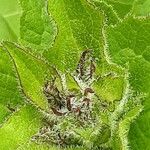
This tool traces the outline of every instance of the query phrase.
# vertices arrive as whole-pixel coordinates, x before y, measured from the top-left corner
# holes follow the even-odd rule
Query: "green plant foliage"
[[[148,117],[149,111],[149,99],[150,87],[149,89],[150,84],[149,80],[150,76],[150,71],[149,56],[148,58],[149,52],[148,53],[149,45],[149,34],[148,36],[149,30],[149,19],[145,19],[129,18],[117,26],[108,28],[108,39],[109,47],[110,47],[109,51],[114,61],[123,66],[124,66],[125,62],[129,64],[130,79],[130,82],[135,91],[146,94],[145,99],[145,101],[143,102],[145,109],[135,123],[131,126],[131,130],[129,136],[131,139],[131,143],[133,144],[133,148],[138,149],[136,148],[140,145],[142,149],[146,149],[148,146],[149,140],[147,140],[147,136],[141,137],[136,134],[141,135],[141,133],[145,134],[146,129],[148,132],[149,128],[149,121]],[[143,128],[144,126],[144,130],[143,132]]]
[[[27,97],[37,104],[39,107],[44,108],[46,109],[47,103],[43,94],[42,89],[44,82],[44,81],[48,75],[49,73],[50,75],[49,67],[47,64],[43,63],[43,61],[38,59],[31,55],[26,53],[25,51],[11,43],[5,43],[4,45],[12,58],[14,62],[15,67],[19,77],[20,82],[25,93]]]
[[[114,25],[119,22],[132,12],[133,4],[134,4],[134,0],[88,0],[88,2],[90,2],[93,6],[94,4],[95,9],[102,11],[107,17],[107,24],[112,25]]]
[[[133,11],[136,16],[149,16],[150,12],[150,1],[148,0],[137,0],[139,1],[135,1],[134,9],[133,10],[135,11]]]
[[[7,52],[5,48],[1,47],[0,48],[0,83],[0,103],[0,123],[2,123],[6,118],[6,117],[12,113],[14,112],[10,110],[12,109],[11,108],[16,110],[17,108],[18,107],[24,103],[21,92],[21,88],[18,81],[17,77],[18,77],[15,71],[15,68],[13,63],[10,57],[8,52]]]
[[[17,41],[18,37],[19,37],[20,25],[21,8],[17,0],[10,0],[12,1],[6,0],[0,0],[0,32],[1,32],[0,36],[0,40],[6,40],[13,41]]]
[[[26,105],[28,106],[23,106],[19,111],[15,112],[5,124],[5,125],[1,127],[0,132],[0,138],[1,142],[0,145],[1,149],[16,149],[22,144],[28,141],[33,134],[37,132],[39,127],[40,127],[41,121],[40,117],[40,113],[38,112],[37,111],[35,107],[30,105]]]
[[[102,35],[101,31],[103,22],[103,15],[92,7],[88,5],[88,3],[84,0],[75,0],[71,1],[65,0],[57,0],[55,1],[49,1],[49,6],[48,4],[49,11],[54,19],[57,25],[57,27],[59,31],[54,44],[53,48],[46,52],[44,55],[50,63],[53,63],[59,70],[63,71],[68,70],[72,70],[76,67],[81,51],[88,48],[93,49],[95,54],[99,59],[102,58],[102,54],[101,50],[103,45],[102,44]]]
[[[150,9],[150,0],[17,0],[0,0],[0,149],[5,150],[109,150],[150,150],[150,143],[150,87],[150,21],[149,17]]]
[[[47,11],[47,5],[46,1],[42,0],[36,0],[32,1],[20,0],[20,2],[23,12],[20,21],[20,37],[21,41],[24,45],[26,47],[30,48],[30,50],[34,52],[36,55],[39,54],[41,55],[44,51],[48,50],[52,45],[55,38],[56,33],[56,29],[54,20],[50,17],[48,12]]]

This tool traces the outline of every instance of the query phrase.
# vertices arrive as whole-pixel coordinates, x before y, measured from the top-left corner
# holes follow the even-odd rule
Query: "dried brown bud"
[[[54,114],[58,116],[62,116],[66,114],[66,113],[59,112],[56,108],[51,107],[52,110]]]
[[[94,91],[90,88],[86,88],[84,91],[84,95],[87,96],[89,92],[90,93],[94,93]]]

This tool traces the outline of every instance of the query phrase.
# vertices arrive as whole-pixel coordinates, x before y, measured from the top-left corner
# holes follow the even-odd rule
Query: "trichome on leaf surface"
[[[144,0],[66,0],[0,0],[0,142],[0,149],[5,150],[73,150],[150,150],[150,102],[150,38],[149,34],[150,30],[150,0]]]
[[[94,92],[91,87],[94,81],[93,75],[95,71],[95,66],[93,60],[91,56],[91,50],[85,50],[82,54],[76,70],[71,76],[77,87],[73,87],[72,89],[67,89],[63,87],[58,87],[57,82],[56,76],[50,83],[50,81],[45,84],[44,91],[48,101],[50,109],[53,111],[49,113],[53,116],[49,117],[52,119],[46,122],[46,126],[42,128],[36,136],[34,136],[34,140],[36,140],[44,142],[48,142],[49,144],[53,143],[63,147],[71,145],[84,146],[87,148],[89,147],[93,149],[95,147],[99,147],[101,143],[105,143],[108,141],[110,134],[110,129],[107,124],[103,124],[100,120],[100,116],[96,110],[97,109],[101,109],[101,103],[100,99]],[[106,134],[104,138],[100,140],[100,138],[104,135],[102,134]],[[59,74],[58,77],[59,79]]]

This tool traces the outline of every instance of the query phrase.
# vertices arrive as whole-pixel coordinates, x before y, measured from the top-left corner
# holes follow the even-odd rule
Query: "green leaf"
[[[33,56],[26,51],[22,49],[11,43],[6,42],[4,45],[8,51],[13,60],[15,68],[16,68],[19,78],[18,78],[21,84],[23,90],[26,96],[33,102],[43,109],[46,109],[47,107],[47,101],[43,93],[43,88],[45,80],[49,75],[50,77],[50,66],[49,66],[43,61]]]
[[[149,149],[149,128],[150,121],[149,117],[150,111],[150,102],[149,104],[150,96],[150,79],[149,81],[150,75],[150,63],[146,61],[142,58],[138,58],[140,59],[133,60],[131,66],[131,73],[133,74],[131,79],[135,88],[138,90],[136,91],[141,91],[145,93],[146,96],[143,103],[144,107],[144,111],[142,113],[132,125],[130,131],[129,137],[130,143],[133,148],[133,149],[138,150],[140,146],[140,149]]]
[[[12,113],[12,110],[11,112],[10,107],[16,110],[17,108],[18,107],[24,103],[24,99],[22,97],[20,85],[18,81],[17,80],[17,74],[16,74],[14,66],[12,61],[10,57],[5,48],[0,47],[0,109],[0,123],[4,121],[8,115]]]
[[[73,70],[76,66],[82,51],[86,49],[93,49],[94,53],[94,54],[98,59],[103,58],[102,47],[102,35],[101,30],[103,22],[103,15],[99,12],[97,11],[84,0],[75,0],[71,1],[65,0],[49,0],[49,11],[56,22],[59,30],[58,34],[55,40],[55,42],[53,46],[50,50],[45,52],[44,55],[50,63],[53,63],[57,68],[58,69],[62,71],[69,70]]]
[[[112,64],[106,63],[103,65],[103,69],[100,69],[97,74],[100,75],[98,80],[93,84],[93,87],[97,94],[101,99],[103,101],[105,101],[113,103],[114,101],[118,101],[122,99],[124,89],[126,84],[124,78],[125,80],[125,71],[121,68],[119,66]],[[100,67],[102,66],[97,66]]]
[[[49,144],[36,144],[35,142],[31,142],[30,139],[28,142],[18,147],[17,150],[59,150],[59,148],[51,145]]]
[[[117,25],[119,26],[113,27],[108,29],[108,33],[107,33],[109,37],[108,41],[109,45],[110,52],[112,55],[113,56],[120,55],[118,54],[122,53],[128,49],[132,49],[130,50],[129,51],[131,55],[133,49],[133,53],[138,56],[143,54],[149,47],[150,43],[149,34],[148,34],[150,30],[150,20],[148,19],[139,19],[127,18],[121,23]],[[128,55],[129,55],[129,53],[125,54]],[[121,58],[118,59],[122,59],[122,56]]]
[[[134,0],[88,0],[88,2],[92,3],[94,5],[95,9],[102,11],[106,16],[107,20],[107,24],[109,24],[114,25],[119,22],[132,12],[133,4],[134,4]]]
[[[130,145],[131,145],[133,150],[145,149],[149,150],[150,146],[149,140],[150,138],[150,125],[149,127],[150,121],[150,110],[148,109],[143,112],[142,113],[138,119],[137,117],[137,119],[131,126],[131,128],[129,134]]]
[[[15,41],[17,40],[17,38],[15,34],[9,25],[5,18],[0,15],[0,30],[1,28],[0,40],[4,40]]]
[[[20,2],[23,12],[20,21],[20,36],[22,44],[26,47],[32,48],[30,50],[36,54],[36,55],[39,54],[41,55],[44,51],[46,51],[51,47],[52,47],[55,37],[56,33],[56,26],[54,21],[47,11],[47,2],[44,0],[20,0]]]
[[[0,0],[0,34],[1,32],[0,36],[0,40],[6,40],[13,41],[17,41],[18,37],[19,37],[20,25],[20,21],[21,9],[19,5],[17,0],[10,0],[12,1],[6,0]]]
[[[149,16],[150,12],[150,1],[148,0],[139,0],[135,1],[133,12],[136,16]]]
[[[121,19],[125,19],[123,18],[130,13],[132,9],[134,2],[134,0],[104,0],[104,2],[105,2],[113,7],[113,9],[118,15]]]
[[[12,149],[10,150],[15,150],[21,145],[28,141],[31,137],[32,136],[37,132],[41,125],[41,115],[34,106],[30,105],[25,105],[27,106],[24,106],[18,111],[14,113],[11,117],[5,124],[5,126],[1,127],[0,130],[0,145],[1,149],[5,150]]]
[[[136,88],[134,89],[140,91],[145,92],[149,92],[149,88],[148,88],[150,83],[148,79],[149,77],[149,58],[147,57],[149,53],[148,50],[150,43],[149,35],[148,35],[150,27],[150,20],[141,20],[130,18],[129,18],[117,26],[108,28],[108,35],[109,51],[115,62],[122,65],[123,67],[128,61],[130,66],[131,80],[132,86]]]
[[[149,118],[148,120],[150,104],[149,105],[150,96],[149,98],[150,92],[150,79],[149,81],[150,75],[150,66],[149,57],[148,57],[150,53],[148,50],[150,43],[149,33],[150,21],[149,19],[140,19],[142,20],[130,18],[129,19],[125,19],[122,23],[118,24],[118,26],[114,27],[109,27],[107,31],[108,35],[107,36],[107,41],[109,44],[109,52],[113,60],[124,67],[127,62],[129,66],[130,78],[130,83],[136,93],[140,93],[145,95],[144,102],[143,101],[144,107],[145,109],[140,117],[138,117],[137,121],[133,123],[130,130],[129,139],[129,143],[130,145],[134,150],[139,149],[147,149],[149,142],[147,136],[142,135],[148,133],[149,127]]]
[[[9,1],[0,0],[0,40],[17,42],[19,36],[20,38],[20,43],[3,42],[0,48],[0,121],[1,125],[0,132],[0,148],[5,150],[9,149],[30,150],[39,149],[43,150],[50,149],[54,150],[59,149],[73,150],[78,149],[110,149],[117,150],[121,149],[126,150],[130,148],[134,150],[138,149],[142,150],[149,149],[149,141],[150,137],[149,130],[150,118],[149,120],[150,106],[150,33],[150,20],[148,16],[150,12],[149,0],[45,0],[19,0],[21,5],[15,0]],[[87,49],[92,49],[89,54],[84,57],[83,52]],[[50,145],[54,142],[56,146]],[[39,135],[39,140],[35,140]]]

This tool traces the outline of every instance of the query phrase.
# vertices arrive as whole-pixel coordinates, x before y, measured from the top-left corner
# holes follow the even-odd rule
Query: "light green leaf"
[[[17,150],[59,150],[59,148],[51,145],[49,144],[38,144],[34,142],[32,142],[29,140],[30,141],[18,147]]]
[[[150,144],[149,142],[150,136],[149,132],[150,134],[150,109],[148,109],[143,112],[142,113],[139,118],[137,118],[135,122],[132,123],[131,128],[129,134],[129,136],[130,144],[132,148],[132,150],[140,150],[138,149],[146,150],[144,149],[149,150],[150,148]],[[148,101],[150,99],[149,97]]]
[[[88,0],[88,2],[90,2],[93,6],[94,4],[95,9],[99,10],[105,14],[107,19],[107,24],[110,25],[114,25],[119,22],[132,12],[133,4],[134,4],[134,0]]]
[[[0,40],[6,40],[13,41],[17,41],[18,37],[19,37],[20,25],[20,21],[21,9],[19,5],[17,0],[10,0],[12,1],[6,0],[0,0]]]
[[[0,15],[0,27],[1,31],[0,32],[1,32],[0,36],[0,40],[4,40],[15,41],[17,40],[17,38],[15,34],[11,28],[8,23],[5,19],[5,18]]]
[[[118,66],[113,64],[105,63],[105,66],[104,64],[102,69],[97,68],[101,71],[97,71],[97,75],[98,73],[100,76],[98,80],[93,84],[93,87],[97,94],[101,99],[103,101],[105,101],[113,103],[114,101],[118,101],[121,100],[125,86],[125,83],[126,85],[124,78],[125,80],[125,71],[121,68]],[[101,66],[97,66],[100,67],[102,67]]]
[[[25,105],[27,106],[22,107],[19,111],[15,112],[11,117],[5,124],[5,126],[1,127],[0,130],[0,148],[4,150],[16,150],[18,147],[26,142],[37,132],[41,125],[41,115],[34,106],[30,105]]]
[[[113,7],[113,9],[118,15],[121,19],[124,19],[125,16],[131,12],[134,2],[134,0],[102,0]]]
[[[18,78],[22,86],[24,92],[27,97],[33,102],[43,109],[45,108],[46,110],[47,106],[47,101],[43,93],[43,89],[45,82],[46,77],[50,76],[50,70],[49,72],[50,67],[43,61],[31,55],[26,51],[22,49],[11,43],[5,43],[4,45],[8,51],[14,62],[14,64],[18,73],[19,77],[20,78]]]
[[[54,20],[52,19],[50,15],[47,11],[47,2],[44,0],[20,0],[20,2],[23,12],[20,21],[20,36],[22,44],[26,47],[32,48],[30,50],[36,54],[41,54],[45,51],[49,49],[52,45],[54,41],[56,33],[56,28]]]
[[[6,1],[0,0],[0,39],[8,41],[17,41],[20,35],[20,43],[3,42],[0,51],[0,121],[1,125],[0,132],[0,149],[21,150],[32,150],[36,149],[43,150],[49,149],[53,150],[60,149],[72,150],[79,149],[110,149],[117,150],[121,149],[126,150],[130,148],[134,150],[142,150],[149,149],[150,133],[149,135],[150,90],[150,20],[147,16],[149,15],[149,0],[54,0],[18,0]],[[86,49],[93,49],[84,56],[83,55]],[[55,143],[56,147],[50,144]],[[19,20],[21,14],[21,19]]]
[[[133,12],[136,16],[149,16],[150,14],[150,1],[148,0],[139,0],[135,1]]]
[[[45,52],[44,55],[50,63],[53,63],[57,68],[58,69],[62,71],[69,70],[73,70],[76,66],[82,51],[86,49],[93,49],[94,53],[94,54],[98,59],[103,58],[102,47],[102,35],[101,30],[103,22],[103,15],[99,12],[97,11],[84,0],[75,0],[71,1],[65,0],[49,0],[49,11],[56,22],[59,30],[58,34],[55,40],[54,46],[48,51]]]
[[[16,74],[14,66],[12,61],[10,57],[5,48],[0,47],[0,123],[5,119],[6,119],[7,116],[13,112],[9,109],[12,108],[15,110],[21,105],[24,103],[24,99],[22,98],[21,89],[20,91],[21,87],[19,86],[19,82],[17,80],[17,74]]]
[[[149,141],[147,137],[142,134],[148,133],[149,127],[149,123],[150,123],[148,118],[150,105],[149,103],[150,97],[149,98],[150,92],[150,66],[149,57],[148,57],[150,53],[148,50],[150,43],[149,33],[150,21],[149,19],[141,19],[141,20],[130,18],[125,20],[117,26],[108,28],[107,33],[108,33],[107,38],[108,36],[107,41],[109,44],[109,51],[112,58],[115,62],[123,66],[128,62],[130,74],[130,83],[136,93],[140,93],[145,95],[144,102],[143,102],[145,110],[143,112],[137,120],[131,127],[129,137],[129,143],[130,145],[134,150],[139,149],[147,149],[148,147]]]

